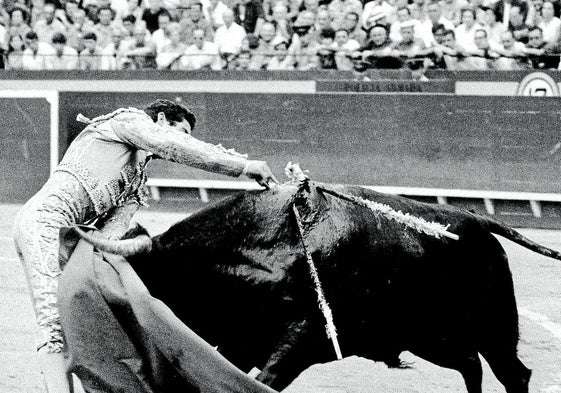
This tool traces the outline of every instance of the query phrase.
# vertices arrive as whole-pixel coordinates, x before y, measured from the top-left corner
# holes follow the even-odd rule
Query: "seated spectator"
[[[349,13],[353,13],[358,16],[362,13],[362,2],[359,0],[332,0],[328,6],[328,11],[331,21],[331,26],[336,30],[342,28],[346,28],[346,24],[345,19]]]
[[[452,22],[456,26],[461,23],[461,11],[463,7],[467,6],[470,2],[463,0],[439,0],[441,7],[443,17]]]
[[[122,20],[122,26],[124,30],[124,39],[130,40],[134,40],[134,32],[136,27],[137,19],[134,15],[130,14],[125,16]]]
[[[335,51],[335,60],[338,70],[353,70],[353,64],[351,60],[352,54],[359,50],[361,45],[354,39],[350,39],[347,30],[343,28],[336,30],[334,44],[333,42],[332,47]]]
[[[220,0],[209,0],[207,5],[203,11],[204,17],[210,24],[214,31],[215,30],[224,25],[223,14],[226,12],[231,10],[225,3]]]
[[[214,36],[214,31],[210,23],[204,18],[202,4],[199,2],[194,2],[189,7],[187,12],[182,14],[182,17],[179,22],[182,28],[182,38],[189,44],[195,43],[191,41],[193,32],[198,29],[203,31],[205,34],[205,41],[212,41]]]
[[[502,70],[519,70],[528,69],[527,60],[525,53],[525,46],[522,42],[515,41],[514,37],[511,31],[507,30],[501,36],[501,41],[499,46],[495,50],[501,57],[495,60],[495,69]]]
[[[162,49],[157,52],[156,61],[158,69],[169,69],[174,70],[181,69],[181,58],[187,48],[187,44],[181,40],[181,26],[176,22],[168,24],[167,29],[169,38],[168,42]]]
[[[542,17],[541,16],[541,11],[543,4],[544,0],[531,0],[531,7],[529,7],[528,16],[526,20],[526,24],[531,27],[537,26],[539,22],[541,22]]]
[[[335,30],[330,27],[324,27],[320,32],[319,36],[319,40],[320,46],[317,52],[319,63],[319,69],[337,69],[337,65],[335,59],[335,55],[336,51],[333,47],[335,40]]]
[[[105,48],[102,48],[102,58],[100,66],[102,70],[114,70],[123,69],[124,60],[128,51],[135,42],[125,40],[126,34],[125,29],[118,27],[114,27],[112,34],[112,42],[108,44]],[[131,61],[129,64],[133,64]]]
[[[134,17],[134,21],[132,23],[136,25],[136,22],[142,20],[142,16],[144,12],[144,8],[140,5],[143,3],[143,0],[127,0],[128,7],[126,12],[125,15],[131,15]]]
[[[392,43],[393,53],[392,55],[403,59],[405,66],[405,61],[409,61],[425,53],[420,52],[425,49],[424,43],[420,40],[416,39],[415,34],[415,28],[417,25],[414,20],[407,20],[401,23],[400,28],[401,41]]]
[[[320,47],[320,43],[315,39],[311,32],[312,30],[310,26],[303,26],[295,25],[294,27],[296,33],[288,50],[291,60],[295,66],[295,69],[302,71],[317,69],[319,65],[318,51]]]
[[[277,2],[273,7],[272,11],[271,22],[275,26],[276,34],[281,36],[288,40],[291,38],[294,33],[291,22],[289,19],[287,6],[281,2]]]
[[[36,23],[32,28],[37,33],[40,42],[51,43],[52,41],[52,37],[57,33],[66,33],[66,28],[64,24],[59,20],[55,18],[55,7],[52,3],[48,3],[44,5],[42,14],[43,18]]]
[[[554,15],[554,7],[552,1],[544,1],[542,6],[541,13],[541,21],[537,25],[542,31],[543,35],[543,39],[548,47],[552,49],[557,48],[560,38],[561,20]]]
[[[506,26],[501,23],[502,22],[497,21],[497,17],[496,12],[494,8],[488,7],[480,7],[484,12],[484,22],[482,25],[486,31],[489,43],[491,46],[496,47],[500,44],[502,34],[507,30]]]
[[[86,13],[82,8],[78,8],[72,16],[72,23],[68,27],[68,32],[67,45],[79,51],[83,50],[82,38],[85,33],[94,31],[94,25],[92,21],[86,18]]]
[[[101,7],[98,11],[97,18],[98,22],[94,26],[92,30],[96,35],[97,39],[97,44],[102,47],[106,46],[112,41],[113,21],[113,11],[108,7]]]
[[[408,22],[413,26],[414,30],[415,37],[418,37],[418,34],[421,30],[421,22],[418,20],[412,18],[408,7],[403,7],[397,10],[397,20],[390,25],[390,30],[389,37],[391,41],[395,42],[399,42],[402,40],[401,31],[403,23]]]
[[[475,22],[475,12],[473,8],[469,7],[464,7],[461,12],[461,17],[462,23],[456,27],[455,32],[456,44],[465,50],[476,50],[475,39],[475,31],[483,28],[482,26]]]
[[[363,61],[367,63],[369,68],[376,68],[380,69],[391,68],[399,68],[402,66],[402,62],[394,56],[393,49],[394,44],[389,38],[388,28],[384,25],[374,25],[369,33],[369,37],[365,45],[361,47],[353,57],[356,59],[358,57]]]
[[[509,18],[509,29],[513,34],[515,40],[526,44],[528,43],[529,29],[524,20],[524,16],[519,6],[512,5],[510,9]]]
[[[272,45],[274,39],[276,35],[276,31],[274,25],[269,22],[265,22],[261,28],[261,32],[259,37],[258,46],[253,52],[252,60],[250,65],[250,69],[254,70],[258,70],[263,69],[274,54],[274,49]]]
[[[362,26],[367,30],[376,24],[380,24],[380,19],[385,17],[385,23],[390,23],[392,17],[393,11],[393,7],[384,0],[373,0],[365,4],[364,9],[362,15]]]
[[[24,52],[22,61],[23,69],[28,70],[46,70],[46,57],[54,56],[55,52],[53,48],[49,43],[39,42],[37,34],[32,31],[26,34],[25,39],[26,48]]]
[[[89,32],[84,35],[82,39],[83,44],[84,48],[79,54],[79,64],[81,70],[101,70],[102,55],[103,55],[102,51],[98,45],[97,37],[94,32]]]
[[[18,34],[10,36],[6,56],[5,69],[23,69],[23,58],[25,47],[25,43],[23,37]]]
[[[146,30],[151,34],[159,28],[158,21],[159,15],[164,12],[168,12],[164,8],[162,0],[149,0],[149,7],[144,10],[140,19],[145,22]]]
[[[235,22],[243,27],[246,32],[253,34],[260,25],[263,24],[265,19],[263,7],[260,0],[239,0],[233,8]]]
[[[490,44],[488,40],[486,29],[480,29],[475,32],[475,39],[476,49],[474,50],[466,51],[465,55],[467,56],[464,63],[468,69],[481,70],[486,70],[493,69],[495,60],[499,57],[499,55]]]
[[[275,52],[274,56],[269,60],[265,68],[265,69],[270,70],[293,70],[294,66],[292,63],[292,58],[288,56],[288,43],[284,37],[276,37],[273,43],[273,48]]]
[[[322,29],[327,28],[332,28],[331,23],[329,12],[326,10],[320,9],[316,14],[314,26],[316,30],[316,31],[320,32]]]
[[[62,33],[55,33],[51,40],[52,46],[55,50],[54,55],[47,56],[45,60],[45,68],[48,70],[72,70],[79,69],[79,61],[78,54],[76,50],[66,45],[66,36]]]
[[[222,15],[224,24],[216,30],[214,37],[214,42],[217,46],[220,53],[226,64],[233,60],[237,54],[241,51],[242,42],[246,35],[245,30],[241,26],[234,22],[234,15],[232,10],[228,9]]]
[[[308,11],[312,13],[314,16],[314,20],[320,8],[320,0],[302,0],[300,4],[299,10],[300,12],[304,11]]]
[[[237,70],[249,70],[249,66],[251,61],[251,52],[248,50],[242,50],[236,57],[236,59],[231,63],[230,64],[230,69]]]
[[[64,11],[60,10],[61,12],[61,17],[59,18],[63,24],[64,24],[68,31],[69,26],[73,23],[73,19],[72,19],[75,12],[80,8],[77,2],[73,0],[69,0],[64,3]]]
[[[126,51],[125,56],[131,61],[126,62],[127,66],[133,69],[156,69],[157,65],[155,60],[157,52],[156,47],[151,38],[144,24],[138,24],[135,28],[134,42],[127,41],[128,50]],[[122,63],[125,63],[123,58]]]
[[[7,34],[12,37],[18,35],[21,37],[25,37],[26,34],[31,31],[31,27],[26,23],[26,15],[22,9],[18,8],[14,8],[10,14],[10,21],[9,26],[7,30]]]
[[[427,5],[427,19],[420,23],[419,29],[420,30],[416,32],[418,37],[422,39],[426,47],[432,46],[436,42],[433,33],[433,27],[438,25],[442,25],[446,29],[452,30],[455,29],[453,22],[449,20],[442,15],[442,6],[438,1],[434,0]]]
[[[504,26],[508,26],[512,21],[512,8],[517,7],[520,14],[524,23],[527,17],[528,13],[528,2],[524,0],[497,0],[493,5],[498,21],[502,22]]]
[[[33,30],[35,25],[39,20],[44,19],[44,12],[45,0],[31,0],[30,13],[28,23]]]
[[[101,7],[100,4],[100,0],[90,0],[86,1],[83,1],[82,6],[86,13],[86,18],[92,22],[93,24],[98,23],[98,12]]]
[[[455,38],[455,34],[454,30],[445,30],[443,34],[443,38],[442,45],[439,46],[445,63],[448,70],[456,70],[461,69],[464,57],[463,54],[462,49],[457,43]]]
[[[346,13],[342,27],[346,29],[349,33],[349,39],[352,39],[356,41],[362,46],[366,42],[367,36],[366,32],[362,28],[359,22],[360,18],[359,13],[351,12],[347,14]]]
[[[169,36],[168,26],[170,25],[171,21],[171,17],[168,11],[164,10],[159,14],[158,19],[158,24],[159,28],[151,34],[152,42],[155,44],[157,52],[161,51],[164,46],[168,45],[170,41]]]
[[[559,54],[555,54],[547,45],[543,38],[543,33],[539,27],[530,28],[528,39],[528,43],[524,51],[527,55],[532,68],[537,69],[557,69],[560,62],[560,58]]]
[[[184,55],[181,59],[181,69],[194,70],[205,69],[218,70],[222,69],[222,64],[219,52],[218,51],[218,47],[212,42],[205,40],[205,32],[201,29],[197,29],[193,31],[192,44],[185,50]]]

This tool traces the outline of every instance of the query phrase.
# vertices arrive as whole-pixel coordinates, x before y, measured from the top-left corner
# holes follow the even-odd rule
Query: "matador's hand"
[[[265,161],[249,160],[247,163],[243,173],[248,177],[257,181],[260,185],[270,189],[270,183],[278,184],[278,181],[273,174],[269,167]]]

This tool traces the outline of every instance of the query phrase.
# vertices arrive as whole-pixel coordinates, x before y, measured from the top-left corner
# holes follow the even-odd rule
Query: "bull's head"
[[[77,226],[73,229],[85,240],[101,251],[126,257],[150,252],[152,248],[152,240],[144,228],[143,228],[137,224],[134,228],[128,231],[125,237],[129,237],[132,233],[137,235],[133,238],[118,240],[111,240],[100,235],[95,235],[91,233],[87,233]]]

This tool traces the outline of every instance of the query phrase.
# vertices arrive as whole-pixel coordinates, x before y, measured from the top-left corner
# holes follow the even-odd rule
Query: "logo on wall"
[[[552,77],[545,73],[541,72],[535,72],[529,74],[521,81],[517,90],[517,95],[526,96],[535,96],[533,97],[544,96],[551,97],[560,95],[558,84]]]

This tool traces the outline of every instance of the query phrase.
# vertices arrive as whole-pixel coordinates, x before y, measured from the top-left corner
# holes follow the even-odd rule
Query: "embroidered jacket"
[[[206,170],[232,176],[238,176],[242,173],[247,161],[247,157],[232,150],[227,150],[220,145],[215,145],[203,142],[187,134],[165,128],[157,124],[143,111],[133,108],[123,108],[106,115],[90,120],[79,116],[79,120],[84,118],[89,124],[73,142],[55,171],[69,173],[79,181],[86,191],[93,204],[97,214],[101,214],[113,207],[122,205],[127,199],[136,198],[141,205],[146,203],[146,164],[152,154],[164,159]]]

